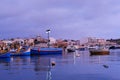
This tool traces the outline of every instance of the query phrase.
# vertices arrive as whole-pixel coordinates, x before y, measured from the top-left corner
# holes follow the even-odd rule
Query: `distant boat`
[[[19,50],[21,51],[15,52],[17,51],[11,52],[10,51],[11,56],[30,56],[30,47],[24,46]]]
[[[79,48],[79,51],[85,51],[89,49],[85,47],[84,47],[83,48]]]
[[[90,49],[92,50],[88,50],[90,51],[90,55],[109,55],[109,53],[110,53],[108,49]]]
[[[111,49],[120,49],[120,46],[115,47],[117,46],[112,46],[108,48]]]
[[[69,52],[75,52],[75,47],[70,45],[68,45],[66,49],[68,53]]]
[[[8,52],[6,53],[0,53],[0,58],[9,58],[10,57],[10,53]]]
[[[31,55],[45,55],[58,54],[62,54],[63,49],[61,48],[45,48],[33,47],[35,48],[31,49]]]
[[[109,49],[105,48],[107,47],[101,46],[97,46],[89,49],[90,53],[90,55],[109,55],[110,51],[109,53]]]

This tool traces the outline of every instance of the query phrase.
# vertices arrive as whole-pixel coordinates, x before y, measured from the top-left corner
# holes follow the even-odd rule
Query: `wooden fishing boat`
[[[31,55],[45,55],[58,54],[62,54],[62,50],[63,52],[62,48],[42,48],[36,47],[32,49],[31,50]]]
[[[0,53],[0,58],[9,58],[10,57],[10,53],[8,52],[6,53]]]
[[[109,53],[110,53],[108,49],[93,49],[91,50],[90,51],[90,55],[109,55]]]
[[[18,51],[10,52],[11,56],[30,56],[30,47],[25,46],[23,47]]]

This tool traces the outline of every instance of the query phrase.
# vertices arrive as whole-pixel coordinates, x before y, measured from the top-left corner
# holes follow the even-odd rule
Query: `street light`
[[[50,46],[50,43],[49,34],[51,30],[49,28],[48,30],[46,30],[47,35],[48,33],[48,45],[47,43],[49,49]]]

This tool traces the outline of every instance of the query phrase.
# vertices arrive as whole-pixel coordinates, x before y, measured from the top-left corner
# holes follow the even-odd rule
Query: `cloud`
[[[73,0],[28,0],[18,0],[20,1],[12,0],[13,1],[5,0],[0,0],[0,21],[1,33],[5,34],[4,37],[11,32],[17,36],[24,36],[33,34],[37,34],[39,33],[44,36],[47,34],[44,34],[46,29],[50,28],[53,32],[52,31],[51,36],[58,38],[64,37],[62,38],[68,38],[79,39],[80,37],[87,36],[94,36],[107,38],[114,37],[118,37],[120,36],[116,34],[119,34],[119,29],[120,23],[119,25],[120,11],[120,1],[118,0]],[[21,32],[25,34],[26,35],[21,35]],[[109,36],[108,35],[108,34],[113,34]]]

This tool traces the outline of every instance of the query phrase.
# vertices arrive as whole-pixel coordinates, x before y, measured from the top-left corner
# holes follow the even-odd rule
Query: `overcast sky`
[[[120,38],[120,0],[0,0],[0,37],[2,38],[13,37],[17,37],[32,36],[40,34],[44,37],[47,37],[47,34],[45,32],[46,29],[51,29],[51,31],[50,36],[53,37],[57,38],[74,39],[78,39],[82,37],[88,37],[109,38]]]

